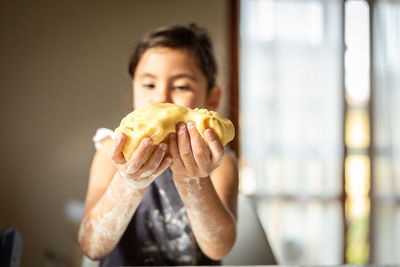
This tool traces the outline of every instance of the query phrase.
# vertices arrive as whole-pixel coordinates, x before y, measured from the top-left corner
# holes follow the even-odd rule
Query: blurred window
[[[400,0],[387,1],[377,0],[374,4],[373,44],[374,48],[373,69],[373,128],[374,155],[373,182],[373,200],[375,204],[373,210],[374,222],[373,237],[375,241],[372,245],[374,262],[381,263],[400,263],[400,208],[400,125],[399,121],[400,115]]]
[[[342,0],[242,0],[240,8],[240,111],[239,120],[241,140],[240,175],[242,192],[253,196],[257,202],[258,211],[280,264],[337,264],[343,262],[344,226],[342,198],[343,192],[343,94]]]
[[[400,0],[379,0],[373,1],[355,0],[240,0],[240,107],[239,122],[241,139],[240,146],[240,191],[256,199],[258,211],[280,264],[338,264],[344,262],[354,264],[377,263],[392,264],[400,262],[400,215],[400,125],[397,121],[400,115]]]

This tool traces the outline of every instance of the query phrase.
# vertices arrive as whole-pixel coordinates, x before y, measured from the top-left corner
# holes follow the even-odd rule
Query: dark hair
[[[201,28],[192,23],[187,26],[179,25],[171,25],[162,27],[152,32],[141,41],[137,45],[130,59],[129,66],[129,73],[132,79],[133,78],[137,65],[141,57],[147,49],[155,47],[166,47],[186,50],[194,56],[197,60],[200,68],[206,77],[207,81],[208,91],[215,86],[217,70],[217,66],[213,50],[212,43],[207,31],[203,28]]]

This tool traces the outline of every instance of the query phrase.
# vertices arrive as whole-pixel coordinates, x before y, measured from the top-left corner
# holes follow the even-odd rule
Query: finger
[[[179,123],[177,132],[178,130],[177,140],[179,152],[181,158],[184,164],[186,169],[194,169],[198,168],[193,156],[190,140],[186,127],[187,126],[183,123]]]
[[[211,153],[208,147],[201,136],[196,127],[195,123],[191,122],[188,122],[187,125],[188,133],[189,133],[193,156],[197,165],[200,169],[206,170],[209,165],[210,165],[211,157]]]
[[[176,168],[180,169],[184,168],[184,165],[179,153],[179,151],[177,143],[177,134],[175,133],[171,133],[169,136],[169,152],[172,157],[172,163],[175,169]]]
[[[217,136],[214,132],[214,131],[210,129],[206,129],[204,133],[206,137],[209,147],[211,151],[211,161],[217,164],[220,164],[222,161],[225,155],[225,151],[223,146],[221,142],[219,140]]]
[[[152,145],[152,139],[148,137],[147,137],[143,139],[138,147],[134,152],[131,158],[128,162],[128,167],[125,171],[129,174],[133,174],[135,173],[141,168],[145,161],[147,155],[151,149]]]
[[[157,147],[154,152],[142,168],[141,167],[140,173],[141,171],[140,178],[142,178],[147,177],[152,175],[159,166],[163,158],[168,147],[166,143],[160,143]]]
[[[126,138],[125,134],[121,133],[117,134],[114,140],[114,142],[110,152],[111,160],[118,164],[122,164],[126,163],[126,162],[125,158],[122,152],[122,148]]]
[[[155,171],[154,170],[153,176],[157,177],[169,167],[172,162],[172,157],[170,156],[165,156],[161,163]]]

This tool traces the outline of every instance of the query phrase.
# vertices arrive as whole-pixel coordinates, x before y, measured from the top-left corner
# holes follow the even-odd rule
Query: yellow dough
[[[179,105],[168,103],[159,103],[155,104],[149,104],[133,111],[123,118],[119,127],[115,129],[115,133],[123,132],[128,137],[123,148],[123,153],[126,159],[130,158],[142,139],[146,137],[152,138],[154,146],[163,141],[167,141],[169,134],[176,131],[176,125],[180,122],[186,123],[190,121],[194,122],[200,135],[204,138],[204,132],[207,128],[211,128],[216,134],[223,145],[225,145],[233,139],[235,134],[234,127],[231,121],[225,118],[216,112],[205,109],[191,109]]]

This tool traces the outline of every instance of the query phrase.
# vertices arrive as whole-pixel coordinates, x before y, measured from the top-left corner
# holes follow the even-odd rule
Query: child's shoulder
[[[91,172],[97,174],[93,177],[97,179],[101,176],[101,181],[97,181],[97,183],[103,183],[108,184],[111,178],[115,172],[116,168],[110,157],[110,152],[112,148],[114,141],[114,133],[112,130],[105,128],[99,128],[96,132],[92,139],[94,143],[96,150],[92,163],[92,168]]]
[[[92,140],[94,143],[96,150],[98,150],[104,146],[110,146],[112,143],[115,136],[114,131],[110,130],[112,129],[104,128],[98,128],[96,131],[95,135],[93,136]]]

